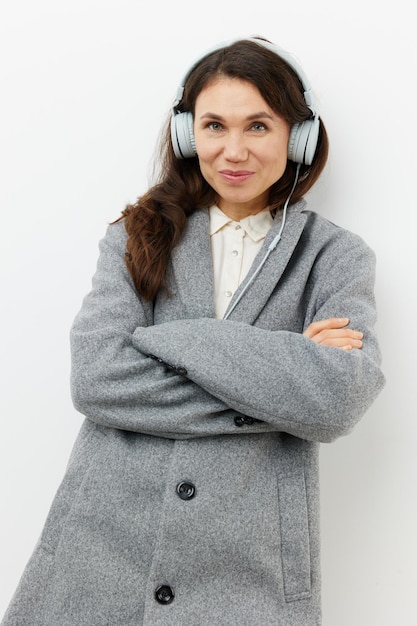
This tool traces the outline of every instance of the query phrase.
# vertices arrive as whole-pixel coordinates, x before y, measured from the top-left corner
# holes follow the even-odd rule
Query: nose
[[[226,160],[233,162],[243,162],[247,160],[248,156],[248,150],[246,145],[244,136],[239,132],[232,132],[227,135],[225,140],[224,149],[224,156]]]

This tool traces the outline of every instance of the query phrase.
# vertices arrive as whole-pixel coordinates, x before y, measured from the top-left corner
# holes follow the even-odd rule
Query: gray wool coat
[[[100,256],[93,284],[72,327],[72,390],[75,407],[86,417],[40,539],[2,623],[6,626],[319,626],[320,622],[319,509],[318,445],[348,433],[370,405],[383,385],[379,351],[374,331],[374,255],[360,238],[308,210],[303,200],[290,208],[282,240],[227,321],[214,319],[208,211],[200,210],[191,215],[183,240],[173,252],[169,273],[170,297],[161,294],[153,304],[140,302],[125,266],[126,233],[122,222],[110,226],[100,245]],[[364,347],[349,353],[315,343],[301,334],[313,320],[349,316],[353,328],[364,331]],[[254,271],[281,223],[278,215],[250,272]]]

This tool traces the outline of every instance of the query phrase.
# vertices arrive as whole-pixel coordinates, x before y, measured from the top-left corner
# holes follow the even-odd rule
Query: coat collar
[[[213,297],[212,261],[210,245],[208,210],[197,210],[188,219],[187,228],[181,241],[172,253],[172,272],[174,280],[174,288],[177,299],[181,302],[184,318],[215,317]],[[281,240],[276,248],[271,254],[260,272],[230,316],[234,320],[252,324],[266,304],[271,294],[281,277],[289,261],[304,228],[307,217],[304,211],[306,205],[305,200],[301,201],[289,207],[286,221]],[[278,213],[260,251],[256,257],[251,269],[232,299],[231,306],[266,254],[267,248],[277,234],[281,226],[282,212]]]

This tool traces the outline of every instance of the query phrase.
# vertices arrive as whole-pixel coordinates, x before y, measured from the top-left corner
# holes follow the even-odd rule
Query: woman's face
[[[221,77],[209,83],[197,97],[194,116],[194,130],[197,153],[202,174],[206,180],[217,193],[219,208],[231,218],[237,220],[260,211],[268,206],[269,187],[281,178],[286,168],[290,125],[268,106],[258,90],[252,83],[237,78]]]

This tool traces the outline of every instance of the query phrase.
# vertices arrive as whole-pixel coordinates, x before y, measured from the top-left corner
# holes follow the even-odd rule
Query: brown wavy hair
[[[216,193],[202,176],[197,157],[177,160],[173,150],[170,131],[170,119],[168,119],[161,134],[158,153],[160,159],[158,176],[155,184],[133,204],[127,206],[118,221],[124,219],[127,234],[126,263],[136,288],[140,295],[146,300],[152,301],[160,289],[166,289],[166,271],[172,249],[177,245],[186,226],[188,216],[196,210],[209,207],[216,202]],[[182,100],[177,108],[181,111],[189,111],[194,114],[196,100],[201,91],[212,81],[220,76],[245,80],[255,85],[266,102],[291,125],[311,118],[311,111],[306,105],[300,80],[292,68],[274,52],[249,40],[240,40],[203,58],[192,71],[187,79]],[[320,129],[317,149],[311,166],[301,166],[299,180],[290,202],[295,203],[313,186],[326,164],[328,153],[328,141],[325,127],[320,119]],[[272,210],[282,208],[294,182],[296,164],[288,159],[286,170],[280,179],[270,187],[269,204]]]

